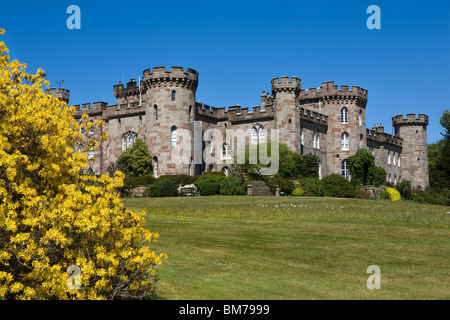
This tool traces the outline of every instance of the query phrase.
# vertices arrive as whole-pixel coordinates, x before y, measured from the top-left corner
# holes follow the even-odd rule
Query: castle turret
[[[194,174],[193,159],[191,159],[186,163],[178,164],[173,161],[171,153],[176,142],[180,140],[180,129],[188,130],[191,135],[191,152],[194,147],[194,131],[195,103],[196,91],[198,83],[198,71],[188,68],[186,72],[182,67],[171,66],[171,70],[166,70],[165,67],[155,67],[151,72],[150,69],[145,70],[143,74],[142,89],[145,93],[146,106],[146,123],[148,130],[147,143],[154,161],[157,165],[157,172],[153,172],[158,176],[168,174]]]
[[[67,103],[68,105],[69,101],[69,93],[70,93],[68,89],[61,88],[55,89],[57,88],[47,88],[46,91],[46,93],[51,95]]]
[[[413,188],[422,189],[426,188],[429,184],[428,165],[427,140],[427,134],[428,116],[423,114],[419,114],[418,117],[413,113],[406,115],[406,119],[402,115],[398,115],[392,118],[392,124],[395,129],[395,136],[398,137],[403,138],[403,146],[401,154],[401,165],[402,179],[406,179],[411,181]]]
[[[298,104],[298,99],[301,88],[301,79],[293,76],[290,80],[286,75],[280,78],[274,78],[271,83],[274,102],[275,117],[276,127],[279,131],[279,142],[287,145],[290,150],[300,153],[300,118],[299,113],[296,107]]]

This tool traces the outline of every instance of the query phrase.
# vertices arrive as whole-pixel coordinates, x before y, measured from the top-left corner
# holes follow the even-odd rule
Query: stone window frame
[[[171,147],[175,147],[177,143],[177,127],[174,125],[173,125],[170,130],[170,143]]]
[[[347,107],[343,107],[342,109],[341,107],[341,124],[348,124],[348,109]]]
[[[344,151],[349,151],[350,147],[349,149],[350,142],[349,144],[349,136],[348,132],[343,132],[341,135],[341,150]]]

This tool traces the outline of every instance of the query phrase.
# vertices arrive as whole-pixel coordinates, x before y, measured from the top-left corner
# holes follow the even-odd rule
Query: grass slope
[[[146,198],[124,199],[126,206],[133,210],[146,210],[149,229],[161,235],[154,249],[167,253],[169,258],[158,271],[161,281],[157,284],[158,295],[164,299],[327,299],[449,299],[450,233],[448,228],[450,219],[450,207],[422,205],[412,203],[350,199],[294,197],[216,197],[168,198]],[[369,275],[366,271],[369,265],[378,265],[381,270],[381,290],[367,290],[366,282]]]

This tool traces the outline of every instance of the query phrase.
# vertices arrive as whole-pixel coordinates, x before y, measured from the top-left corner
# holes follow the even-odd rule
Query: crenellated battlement
[[[424,114],[419,114],[417,118],[415,113],[410,113],[406,115],[406,118],[403,117],[403,115],[398,115],[392,118],[392,123],[393,127],[399,126],[402,125],[425,125],[427,126],[429,122],[428,120],[428,116]]]
[[[51,87],[53,88],[48,88],[45,90],[46,94],[47,94],[51,95],[59,99],[68,103],[69,101],[70,92],[69,89],[59,88]]]
[[[274,112],[272,107],[266,109],[262,109],[261,106],[254,106],[251,112],[248,107],[243,107],[236,105],[230,106],[227,108],[223,107],[219,107],[219,108],[200,103],[196,103],[197,113],[199,115],[208,117],[213,118],[217,121],[228,121],[233,122],[259,120],[268,118],[272,120],[274,116]]]
[[[381,127],[374,127],[371,129],[366,129],[366,139],[376,141],[381,144],[387,144],[399,147],[403,147],[403,139],[384,132],[385,131],[380,129],[383,127],[379,126]]]
[[[163,86],[179,86],[186,87],[195,91],[197,89],[198,81],[198,77],[199,73],[195,70],[188,67],[186,72],[183,67],[176,66],[172,66],[171,70],[167,70],[163,65],[159,67],[154,67],[153,70],[148,69],[144,70],[143,74],[143,78],[144,86],[148,88]]]
[[[96,102],[92,103],[85,103],[72,106],[76,108],[75,115],[80,114],[86,113],[91,114],[95,114],[99,113],[101,114],[106,108],[108,104],[105,102]]]
[[[341,85],[340,89],[333,81],[328,81],[323,83],[321,87],[300,90],[300,100],[305,100],[309,99],[322,98],[326,100],[339,100],[353,98],[357,98],[360,103],[366,104],[368,99],[368,91],[358,86]]]
[[[323,125],[327,125],[328,121],[328,116],[305,108],[299,107],[299,109],[300,119],[304,121],[313,122],[317,124]]]
[[[290,79],[288,76],[284,76],[280,78],[278,77],[274,78],[271,82],[272,90],[273,93],[281,92],[285,91],[298,93],[301,89],[301,79],[297,78],[298,77],[292,76]]]

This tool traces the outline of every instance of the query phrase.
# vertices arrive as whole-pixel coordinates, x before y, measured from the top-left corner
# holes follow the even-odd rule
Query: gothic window
[[[392,176],[390,172],[389,175],[388,182],[392,182]]]
[[[315,150],[316,146],[316,133],[314,130],[313,135],[313,147]]]
[[[143,120],[142,116],[139,116],[139,121],[141,127],[143,124]]]
[[[252,137],[251,135],[252,140],[252,144],[265,143],[266,141],[266,132],[265,128],[261,125],[260,124],[256,124],[256,125],[252,127]]]
[[[345,107],[344,106],[341,110],[341,123],[344,124],[348,124],[348,109]]]
[[[342,161],[341,166],[342,175],[345,179],[349,179],[350,175],[350,173],[348,167],[348,160],[346,159]]]
[[[346,132],[344,132],[341,136],[341,149],[344,151],[348,151],[349,149],[349,134]]]
[[[172,101],[174,101],[176,100],[176,92],[174,89],[172,92],[172,99],[171,97]]]
[[[94,175],[94,173],[92,167],[89,167],[88,171],[87,172],[88,175]]]
[[[265,143],[266,141],[266,131],[264,127],[262,126],[260,126],[259,131],[259,143]]]
[[[129,148],[134,144],[135,140],[138,136],[137,133],[129,131],[122,135],[122,151],[124,151]]]
[[[228,160],[232,158],[231,155],[231,148],[229,144],[228,143],[224,143],[222,146],[222,151],[221,156],[222,160]]]
[[[89,131],[90,136],[91,135],[94,134],[94,128],[93,125]],[[92,122],[89,123],[92,125]]]
[[[397,177],[398,176],[394,175],[394,184],[397,184]]]
[[[256,127],[254,126],[252,129],[252,144],[257,144],[258,142],[258,131]]]
[[[177,142],[177,128],[176,126],[172,126],[171,131],[171,146],[175,146]]]
[[[316,131],[316,148],[319,149],[320,149],[320,139],[319,132]]]

